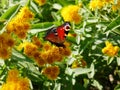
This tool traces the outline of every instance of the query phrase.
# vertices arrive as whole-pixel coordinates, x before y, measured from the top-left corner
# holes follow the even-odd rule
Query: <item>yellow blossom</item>
[[[8,59],[10,57],[12,48],[14,46],[15,42],[14,40],[9,33],[3,32],[0,36],[0,58],[4,59]]]
[[[43,69],[43,73],[46,77],[47,75],[47,78],[51,80],[55,80],[59,74],[60,72],[60,70],[58,66],[50,66]]]
[[[19,76],[19,71],[16,69],[12,69],[14,70],[10,70],[9,73],[8,71],[7,82],[13,81],[17,81],[17,80]]]
[[[81,15],[79,13],[80,7],[76,5],[68,5],[70,6],[63,7],[63,9],[61,11],[61,16],[63,17],[64,21],[73,22],[75,22],[77,25],[81,20]]]
[[[51,45],[48,41],[47,43],[44,43],[43,48],[43,50],[47,51],[51,49]]]
[[[30,42],[26,42],[24,45],[24,53],[30,57],[33,57],[34,53],[34,51],[35,53],[38,48],[37,46]]]
[[[68,48],[64,48],[64,54],[65,56],[69,56],[71,53],[71,49],[67,47]]]
[[[113,3],[115,1],[113,0],[103,0],[103,2],[105,2],[107,4]],[[101,0],[101,2],[102,2],[102,1]]]
[[[19,74],[18,70],[14,69],[12,71],[11,69],[8,73],[8,76],[6,81],[7,82],[3,84],[0,90],[30,90],[30,86],[29,79],[25,77],[25,78],[19,76]]]
[[[46,2],[46,0],[33,0],[41,6],[45,4]]]
[[[72,64],[71,68],[72,66],[72,68],[76,68],[80,67],[80,62],[79,64],[78,60],[75,60]]]
[[[40,56],[39,58],[35,59],[35,63],[36,62],[39,67],[40,65],[40,67],[45,65],[46,63],[45,59],[44,61]]]
[[[17,18],[21,18],[23,21],[27,21],[33,19],[34,15],[27,6],[25,6],[21,8],[19,14],[18,12]]]
[[[118,9],[117,5],[112,5],[112,11],[114,12],[118,10]]]
[[[11,48],[10,50],[5,48],[0,48],[0,58],[4,59],[8,59],[11,55]]]
[[[105,46],[102,50],[103,53],[107,55],[112,57],[117,55],[119,50],[119,47],[117,46],[113,46],[112,43],[111,43],[108,41],[105,42],[106,46],[106,48]]]
[[[89,4],[89,8],[94,11],[96,9],[101,9],[105,4],[103,1],[99,0],[91,0]]]
[[[17,12],[19,13],[13,18],[11,20],[7,25],[6,30],[7,28],[7,32],[11,33],[14,32],[18,37],[22,39],[26,37],[27,31],[29,30],[30,26],[30,22],[29,21],[33,19],[34,15],[29,9],[27,6],[25,6],[21,8],[20,11],[21,12]]]
[[[32,39],[33,45],[34,43],[37,47],[41,48],[43,46],[41,41],[36,37],[33,37]]]
[[[70,44],[67,42],[64,43],[65,47],[64,48],[62,47],[58,47],[54,45],[53,45],[50,43],[46,42],[42,43],[37,37],[34,37],[32,40],[32,42],[26,42],[22,45],[19,46],[20,48],[24,47],[24,53],[28,56],[34,59],[34,60],[37,64],[39,66],[44,66],[46,64],[52,64],[56,62],[61,62],[65,56],[69,56],[71,53],[71,49],[69,48]],[[41,47],[40,45],[42,45],[42,49]]]
[[[117,1],[117,3],[112,5],[112,9],[114,12],[120,9],[120,1],[118,0]]]

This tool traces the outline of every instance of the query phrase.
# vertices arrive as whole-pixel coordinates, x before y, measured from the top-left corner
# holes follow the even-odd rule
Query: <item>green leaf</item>
[[[55,83],[55,86],[53,90],[60,90],[61,86],[61,84],[59,83]]]
[[[102,84],[101,86],[100,83],[96,80],[94,80],[92,84],[92,85],[96,87],[100,90],[104,89],[103,88]]]
[[[114,30],[111,31],[117,34],[120,35],[120,30],[118,29],[116,29]]]
[[[44,22],[40,23],[34,24],[31,25],[31,29],[42,29],[47,28],[53,25],[53,22]]]
[[[28,57],[23,54],[15,49],[13,49],[12,58],[12,59],[17,60],[17,63],[16,63],[19,67],[24,68],[27,70],[27,74],[28,74],[32,81],[42,81],[42,77],[41,74],[37,68],[34,64],[36,63]]]
[[[20,61],[24,61],[33,63],[33,60],[32,60],[23,54],[24,53],[17,51],[19,50],[13,49],[12,55],[12,59],[19,60]]]
[[[76,77],[77,76],[82,74],[86,74],[92,71],[90,70],[92,69],[86,68],[74,68],[76,69],[72,69],[72,71]]]
[[[95,73],[94,64],[92,63],[90,67],[91,72],[89,74],[88,72],[88,77],[91,78],[93,78]]]
[[[41,22],[43,23],[32,24],[31,29],[29,32],[31,33],[35,33],[33,34],[46,31],[51,28],[53,27],[55,22]]]
[[[120,84],[119,84],[113,89],[116,90],[120,90]]]
[[[67,36],[66,40],[68,40],[69,42],[73,42],[72,43],[77,45],[76,38],[68,36]]]
[[[116,29],[116,28],[120,27],[120,16],[119,16],[113,20],[107,27],[105,31],[112,30]]]
[[[2,15],[0,18],[0,20],[7,19],[9,19],[16,11],[20,5],[18,4],[10,8],[3,14]]]
[[[108,66],[110,64],[111,64],[114,58],[115,57],[109,57],[107,61]]]
[[[120,57],[117,57],[117,63],[119,67],[120,65]]]
[[[64,6],[72,4],[75,4],[74,0],[57,0],[57,2]]]

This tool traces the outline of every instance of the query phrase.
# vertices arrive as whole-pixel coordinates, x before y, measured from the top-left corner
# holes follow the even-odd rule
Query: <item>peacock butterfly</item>
[[[44,38],[45,40],[49,41],[57,46],[61,46],[64,47],[63,43],[64,43],[67,35],[71,27],[70,28],[70,23],[69,22],[65,22],[65,23],[57,27],[54,27],[50,29],[46,32],[46,34]]]

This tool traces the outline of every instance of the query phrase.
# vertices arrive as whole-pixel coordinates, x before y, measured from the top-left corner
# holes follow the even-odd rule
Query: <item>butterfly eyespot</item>
[[[70,30],[70,26],[68,25],[66,25],[65,28],[66,31],[69,31]]]

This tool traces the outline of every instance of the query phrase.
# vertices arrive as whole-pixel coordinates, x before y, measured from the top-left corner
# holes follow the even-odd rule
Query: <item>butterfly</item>
[[[50,29],[46,32],[46,34],[44,38],[45,40],[49,41],[57,46],[60,46],[64,47],[64,44],[63,44],[65,41],[67,34],[68,34],[71,27],[69,22],[65,22],[65,23],[57,27],[54,27]]]

